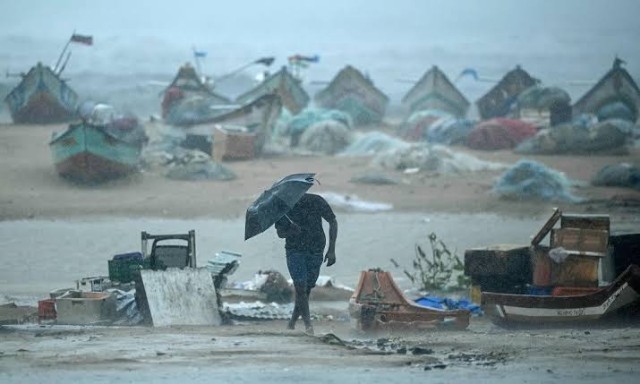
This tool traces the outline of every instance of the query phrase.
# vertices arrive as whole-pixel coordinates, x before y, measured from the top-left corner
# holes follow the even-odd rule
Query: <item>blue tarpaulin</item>
[[[465,309],[470,311],[473,316],[481,316],[483,313],[481,307],[473,303],[469,300],[465,298],[459,299],[446,298],[435,296],[422,296],[414,301],[419,305],[428,308],[443,310]]]

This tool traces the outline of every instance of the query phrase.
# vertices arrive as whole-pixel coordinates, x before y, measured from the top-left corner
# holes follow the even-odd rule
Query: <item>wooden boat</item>
[[[365,331],[377,331],[394,330],[417,331],[425,329],[452,328],[457,329],[465,329],[469,325],[470,312],[464,309],[454,310],[439,310],[421,306],[408,299],[397,286],[389,272],[374,269],[366,271],[362,271],[357,287],[350,299],[349,306],[349,311],[357,329]]]
[[[437,66],[434,66],[423,75],[423,76],[407,93],[402,99],[402,103],[408,110],[410,114],[422,110],[432,109],[446,112],[456,117],[461,118],[465,117],[470,104],[466,98]]]
[[[22,81],[6,96],[5,101],[8,106],[14,123],[27,124],[39,124],[58,123],[71,121],[76,115],[78,95],[50,68],[39,63],[32,67],[26,75],[22,75]]]
[[[209,85],[204,82],[198,75],[194,67],[188,63],[179,68],[178,72],[173,80],[165,90],[162,102],[162,117],[170,124],[183,126],[195,124],[208,119],[220,113],[226,109],[215,108],[215,106],[223,106],[231,104],[231,100],[213,91]]]
[[[124,176],[137,170],[143,142],[135,135],[128,136],[121,128],[104,125],[98,125],[83,121],[83,122],[69,125],[67,130],[55,136],[50,143],[54,164],[57,171],[61,176],[75,181],[91,183],[104,181]]]
[[[611,69],[600,79],[596,85],[592,88],[573,105],[573,114],[577,115],[585,113],[594,114],[599,114],[602,108],[616,102],[620,103],[626,107],[631,113],[630,119],[635,122],[638,119],[640,110],[640,89],[629,73],[622,66],[622,60],[616,59]]]
[[[563,296],[510,294],[482,292],[482,307],[485,313],[493,321],[501,325],[526,325],[545,326],[557,324],[565,324],[576,325],[582,323],[587,323],[611,317],[622,310],[640,306],[640,267],[631,264],[612,284],[604,287],[578,290],[587,293],[571,295],[571,291]]]
[[[318,106],[328,109],[337,109],[348,113],[352,118],[355,125],[361,125],[376,124],[382,121],[389,101],[389,98],[375,86],[370,78],[351,66],[345,66],[334,78],[327,87],[316,94],[315,99]]]
[[[275,93],[263,95],[245,105],[240,106],[211,118],[204,122],[185,129],[188,141],[194,143],[194,147],[212,155],[218,160],[235,159],[249,159],[261,154],[265,143],[271,135],[273,129],[282,109],[281,97]]]
[[[257,86],[243,94],[237,97],[236,102],[240,104],[246,104],[257,99],[263,95],[276,93],[279,96],[284,107],[288,109],[293,114],[297,114],[307,106],[310,99],[307,93],[301,85],[299,80],[294,77],[284,66],[281,70],[269,76]]]
[[[523,91],[538,83],[536,79],[532,77],[524,70],[519,65],[516,68],[510,71],[492,88],[483,96],[479,99],[476,102],[481,119],[489,119],[495,117],[507,117],[510,111],[519,94]]]

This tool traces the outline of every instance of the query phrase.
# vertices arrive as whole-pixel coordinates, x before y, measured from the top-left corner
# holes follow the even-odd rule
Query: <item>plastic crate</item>
[[[127,283],[133,281],[136,273],[142,269],[150,269],[150,264],[149,260],[127,259],[121,260],[109,260],[108,262],[109,280],[122,283]]]
[[[55,299],[46,299],[38,301],[38,316],[40,320],[49,320],[56,319]]]

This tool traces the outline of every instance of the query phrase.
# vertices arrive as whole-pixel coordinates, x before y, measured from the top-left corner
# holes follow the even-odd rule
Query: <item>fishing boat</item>
[[[236,106],[229,110],[191,127],[185,128],[187,140],[193,147],[211,155],[218,160],[224,160],[231,159],[236,160],[252,158],[261,154],[266,141],[270,137],[276,122],[282,110],[282,104],[280,96],[276,93],[272,93],[263,95],[244,105]]]
[[[97,124],[85,121],[69,125],[66,131],[54,136],[49,144],[52,152],[53,161],[57,172],[61,176],[78,182],[93,183],[105,181],[129,175],[137,170],[142,147],[146,137],[140,132],[141,128],[134,126],[128,122],[107,124]]]
[[[318,106],[328,109],[336,109],[341,110],[349,114],[352,118],[355,125],[367,125],[380,123],[384,117],[389,100],[388,96],[378,89],[370,78],[351,66],[345,66],[333,79],[326,88],[316,94],[315,99]]]
[[[637,236],[611,236],[609,215],[577,214],[566,214],[555,208],[551,216],[532,239],[529,246],[498,246],[465,250],[465,274],[471,277],[473,300],[479,297],[484,313],[495,323],[502,326],[516,326],[539,327],[559,325],[575,326],[626,316],[640,316],[640,268],[637,263],[637,257],[628,258],[630,252],[635,256]],[[549,233],[549,247],[539,244]],[[553,227],[560,220],[560,228]],[[618,270],[623,271],[616,276]]]
[[[573,115],[585,114],[595,114],[602,120],[611,117],[624,118],[634,122],[638,119],[640,110],[640,89],[629,72],[622,67],[623,60],[616,58],[611,69],[583,96],[573,105]]]
[[[423,110],[437,110],[446,112],[458,118],[464,118],[470,105],[466,98],[437,66],[432,66],[422,77],[407,93],[402,100],[402,104],[406,107],[410,114]]]
[[[178,72],[169,86],[165,89],[161,106],[162,112],[162,117],[170,124],[181,126],[187,126],[199,123],[208,120],[226,110],[226,106],[231,104],[231,100],[213,91],[212,87],[201,78],[197,73],[194,67],[187,63],[179,68]]]
[[[465,309],[443,310],[425,307],[417,304],[406,297],[395,283],[390,273],[376,269],[361,272],[357,287],[349,301],[349,312],[356,328],[363,331],[414,331],[445,328],[464,329],[469,326],[470,311]]]
[[[640,315],[640,267],[631,264],[611,285],[599,288],[566,289],[558,288],[554,289],[550,295],[529,295],[482,292],[482,307],[486,315],[497,324],[510,326],[525,325],[545,326],[561,324],[577,325],[583,323],[589,323],[613,317],[626,309]]]
[[[75,118],[78,96],[57,73],[47,66],[43,65],[39,62],[25,74],[21,75],[22,79],[18,85],[6,96],[5,101],[8,106],[14,123],[25,124],[43,124],[68,122]]]
[[[518,65],[516,68],[508,72],[501,80],[476,102],[480,116],[484,120],[496,117],[507,117],[514,107],[517,100],[518,95],[525,90],[537,84],[538,80],[534,78],[527,72]]]
[[[279,71],[265,78],[260,84],[236,98],[236,102],[240,104],[247,104],[267,94],[271,94],[275,93],[279,96],[284,107],[288,109],[292,114],[296,114],[303,110],[308,104],[310,99],[307,93],[301,85],[299,80],[294,77],[285,66]]]

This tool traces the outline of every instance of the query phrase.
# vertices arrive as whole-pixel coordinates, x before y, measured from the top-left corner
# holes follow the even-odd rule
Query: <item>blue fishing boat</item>
[[[23,74],[21,82],[6,96],[5,101],[8,106],[14,123],[27,124],[40,124],[68,122],[75,118],[78,99],[77,95],[50,67],[37,63],[27,74]]]
[[[83,121],[83,122],[69,125],[67,130],[54,136],[49,144],[52,152],[53,161],[58,174],[63,177],[80,182],[92,183],[105,181],[125,176],[137,170],[141,152],[146,136],[140,133],[140,128],[133,128],[124,124],[99,125]]]

